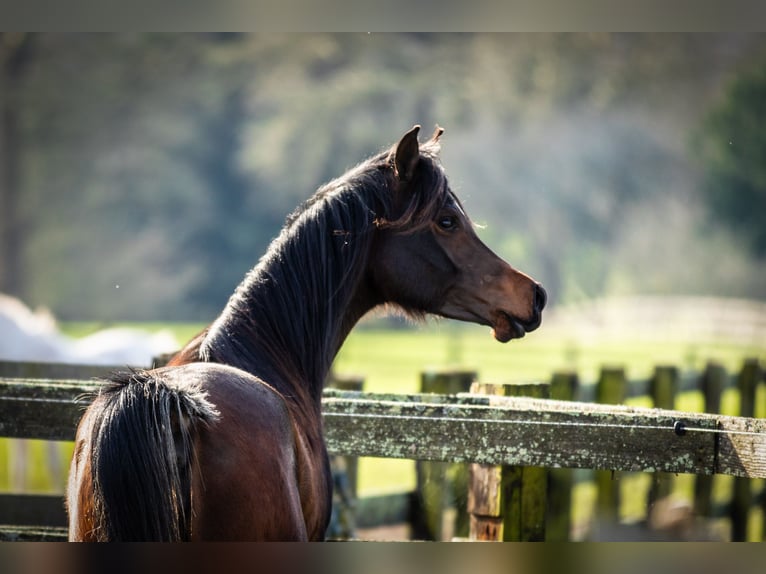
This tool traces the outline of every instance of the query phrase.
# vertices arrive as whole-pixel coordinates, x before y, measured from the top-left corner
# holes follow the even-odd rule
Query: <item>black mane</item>
[[[421,158],[413,178],[403,189],[394,176],[391,150],[380,153],[323,186],[288,217],[280,234],[233,294],[223,312],[211,327],[200,349],[200,359],[236,366],[272,382],[286,396],[292,395],[289,381],[297,379],[310,386],[311,395],[318,397],[334,357],[348,332],[360,316],[349,316],[349,307],[366,268],[374,233],[383,228],[406,232],[427,225],[452,196],[443,171],[437,159],[438,143],[434,140],[420,146]]]

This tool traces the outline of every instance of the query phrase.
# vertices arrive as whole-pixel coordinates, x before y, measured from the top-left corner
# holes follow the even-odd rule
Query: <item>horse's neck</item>
[[[232,365],[258,376],[288,397],[310,396],[315,405],[319,404],[322,389],[334,358],[352,327],[374,304],[361,290],[361,271],[329,269],[319,277],[307,280],[306,275],[312,272],[295,259],[295,246],[291,245],[293,252],[270,252],[248,276],[232,297],[223,313],[212,325],[200,349],[201,359]],[[338,264],[334,257],[327,257],[326,266]],[[338,281],[332,282],[329,277],[338,277]]]

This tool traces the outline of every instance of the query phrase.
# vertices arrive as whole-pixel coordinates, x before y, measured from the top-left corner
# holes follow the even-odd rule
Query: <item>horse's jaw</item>
[[[489,288],[479,289],[464,289],[457,285],[453,288],[435,313],[447,318],[474,323],[491,327],[493,336],[498,342],[506,343],[514,339],[521,339],[529,332],[536,330],[542,322],[542,311],[546,303],[547,297],[544,289],[538,284],[525,276],[514,271],[515,275],[521,275],[522,279],[528,280],[527,285],[521,291],[528,293],[524,299],[518,297],[518,288],[493,285]],[[524,300],[525,304],[519,305],[518,299]]]
[[[510,315],[502,311],[497,311],[494,315],[493,319],[492,332],[493,337],[498,341],[502,343],[506,343],[513,339],[519,339],[524,337],[527,331],[521,323]]]

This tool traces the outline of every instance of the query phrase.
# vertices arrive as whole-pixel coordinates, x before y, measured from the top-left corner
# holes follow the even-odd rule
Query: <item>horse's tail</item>
[[[103,389],[97,400],[100,404],[92,421],[91,468],[93,484],[95,537],[101,541],[183,541],[191,538],[192,499],[191,494],[192,472],[195,466],[194,440],[200,425],[209,422],[218,416],[200,389],[173,384],[159,371],[132,371],[113,375],[112,384]]]

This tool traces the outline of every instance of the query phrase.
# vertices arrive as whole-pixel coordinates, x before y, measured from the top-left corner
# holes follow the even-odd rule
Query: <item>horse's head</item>
[[[449,188],[443,172],[435,157],[442,130],[438,127],[431,140],[420,147],[417,138],[419,126],[415,126],[391,149],[390,164],[393,171],[394,223],[381,223],[375,247],[375,263],[371,270],[373,281],[382,299],[415,313],[429,313],[490,326],[496,339],[504,343],[539,327],[547,293],[537,281],[516,270],[493,252],[480,240],[459,201]]]

